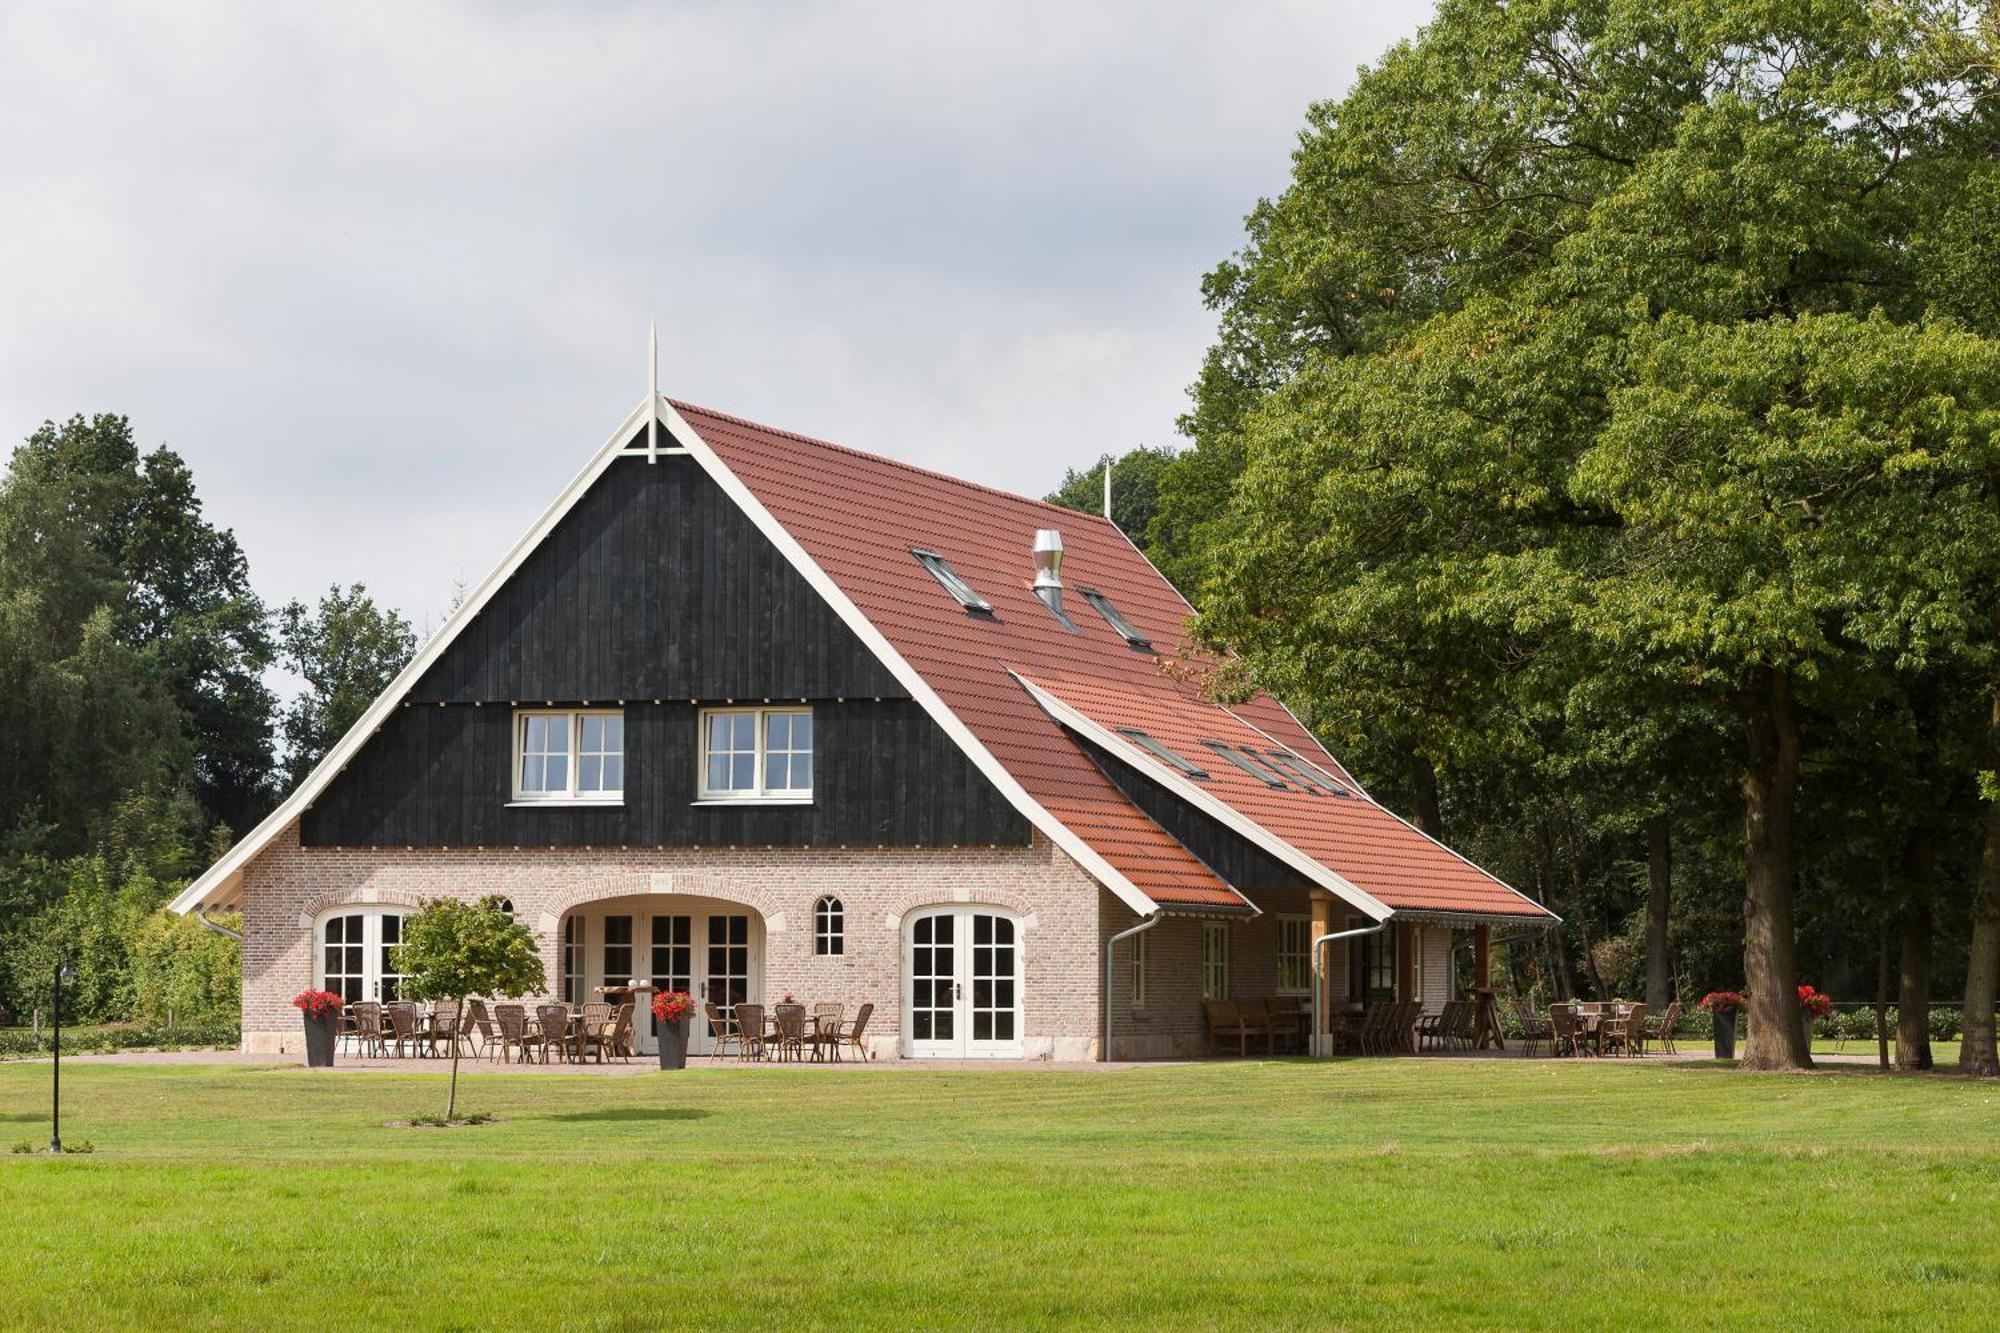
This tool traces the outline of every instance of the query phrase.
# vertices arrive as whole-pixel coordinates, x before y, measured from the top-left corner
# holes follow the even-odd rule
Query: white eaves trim
[[[1485,876],[1554,921],[1560,921],[1560,917],[1487,869],[1418,827],[1393,810],[1363,792],[1362,794],[1372,805],[1467,866]],[[1269,744],[1282,749],[1293,749],[1275,738],[1251,721],[1232,710],[1226,710],[1246,727],[1264,737]]]
[[[890,672],[1007,799],[1028,820],[1134,912],[1142,916],[1161,910],[1159,905],[1037,801],[966,726],[934,690],[709,445],[689,425],[669,400],[661,403],[664,421],[677,444],[686,449]]]
[[[1124,760],[1127,764],[1281,860],[1378,922],[1390,918],[1392,909],[1325,865],[1310,857],[1106,727],[1100,725],[1023,676],[1009,673],[1054,720]]]
[[[405,695],[540,544],[610,464],[648,416],[649,404],[642,404],[633,411],[478,587],[472,592],[297,787],[274,810],[169,904],[169,909],[182,915],[204,905],[217,891],[232,888],[242,868],[292,821],[302,814],[375,733]]]

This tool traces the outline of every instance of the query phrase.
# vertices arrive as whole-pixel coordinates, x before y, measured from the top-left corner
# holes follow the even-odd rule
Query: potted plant
[[[339,994],[323,990],[308,989],[295,996],[292,1002],[302,1013],[305,1031],[307,1067],[329,1067],[333,1066],[337,1034],[337,1021],[340,1010],[345,1007],[345,1001]]]
[[[663,1070],[686,1068],[689,1022],[695,1006],[692,996],[683,991],[661,991],[654,994],[651,1006],[657,1025],[659,1067]]]
[[[1798,987],[1798,991],[1805,1050],[1810,1055],[1815,1020],[1826,1016],[1832,1011],[1833,1003],[1830,996],[1817,992],[1811,984],[1803,984]]]
[[[1731,990],[1707,993],[1698,1003],[1698,1007],[1709,1013],[1714,1021],[1714,1054],[1717,1059],[1733,1059],[1735,1055],[1737,1013],[1746,1007],[1747,1001],[1743,994]]]

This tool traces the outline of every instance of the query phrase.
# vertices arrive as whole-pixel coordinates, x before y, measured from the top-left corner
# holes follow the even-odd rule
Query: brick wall
[[[764,920],[764,994],[774,997],[789,988],[804,999],[876,1004],[869,1032],[878,1055],[895,1055],[901,1034],[902,920],[914,908],[938,903],[979,902],[1010,908],[1023,916],[1023,1044],[1028,1058],[1095,1059],[1100,1032],[1098,975],[1103,904],[1116,904],[1078,865],[1038,834],[1028,846],[930,848],[575,848],[393,849],[300,847],[294,824],[244,869],[243,1029],[245,1049],[266,1053],[297,1050],[303,1031],[289,998],[314,981],[314,922],[321,913],[343,904],[415,904],[423,898],[505,896],[537,935],[552,989],[560,972],[560,917],[573,907],[606,899],[660,893],[700,896],[748,905]],[[847,914],[847,953],[831,958],[812,954],[812,904],[827,892],[841,897]],[[657,899],[639,910],[666,910],[671,899]]]

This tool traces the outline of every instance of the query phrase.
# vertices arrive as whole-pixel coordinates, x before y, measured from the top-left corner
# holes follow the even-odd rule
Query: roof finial
[[[1112,494],[1112,456],[1107,453],[1103,458],[1103,516],[1109,521],[1113,521]]]
[[[658,347],[657,320],[651,323],[649,350],[649,382],[647,415],[648,421],[648,465],[657,464],[658,432],[660,422],[658,382]]]

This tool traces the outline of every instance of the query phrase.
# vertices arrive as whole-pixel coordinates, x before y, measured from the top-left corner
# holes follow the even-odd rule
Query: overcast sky
[[[1358,66],[1418,27],[1429,3],[1137,4],[15,5],[0,11],[0,437],[15,442],[47,417],[124,411],[147,447],[165,441],[190,460],[211,519],[238,532],[259,590],[274,603],[357,579],[422,624],[439,616],[457,579],[477,582],[644,393],[647,321],[660,320],[662,387],[678,397],[1035,495],[1104,452],[1167,442],[1214,324],[1199,302],[1199,276],[1240,244],[1241,219],[1258,197],[1281,190],[1307,104],[1342,92]]]

